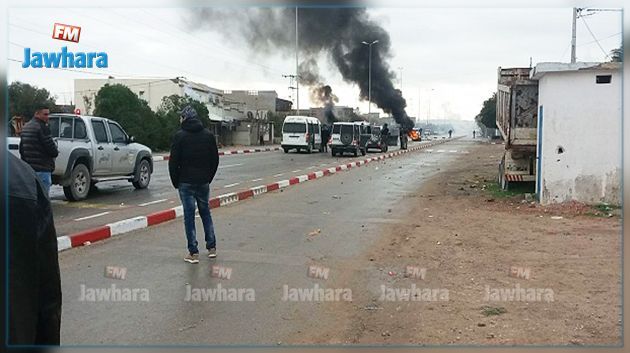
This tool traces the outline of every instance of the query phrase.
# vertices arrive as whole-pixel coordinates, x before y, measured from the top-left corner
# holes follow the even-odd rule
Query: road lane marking
[[[251,180],[253,182],[255,182],[263,180],[262,178],[259,178]]]
[[[310,169],[315,169],[318,167],[314,166],[311,166],[306,169],[312,170]]]
[[[220,166],[218,167],[219,169],[224,168],[228,168],[232,167],[241,166],[244,164],[240,163],[239,164],[225,165]]]
[[[106,211],[108,212],[104,212],[88,216],[75,219],[74,221],[81,221],[98,217],[106,215],[112,212]]]
[[[296,173],[301,171],[301,169],[298,169],[291,172],[292,173]]]
[[[229,184],[224,186],[224,188],[228,188],[236,186],[240,184],[238,181],[237,183]]]
[[[281,173],[274,175],[274,177],[279,177],[284,175],[284,173]]]
[[[137,206],[144,207],[150,205],[159,203],[164,202],[169,200],[167,199],[159,199],[161,200],[156,200],[140,204]]]

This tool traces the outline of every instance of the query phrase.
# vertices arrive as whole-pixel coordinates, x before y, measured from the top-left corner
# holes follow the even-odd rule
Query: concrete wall
[[[542,125],[539,124],[539,137],[537,154],[542,158],[536,188],[542,204],[564,202],[572,200],[589,203],[607,202],[620,205],[621,193],[621,104],[621,76],[619,71],[607,70],[581,70],[579,71],[553,72],[544,74],[539,80],[539,119],[542,114]],[[596,75],[612,75],[612,82],[608,84],[596,84]]]
[[[182,88],[176,83],[169,79],[78,79],[74,79],[74,100],[76,108],[80,109],[83,114],[92,114],[94,107],[94,98],[101,87],[108,83],[113,84],[121,84],[125,85],[132,91],[141,98],[147,101],[152,110],[156,111],[162,101],[163,97],[175,94],[182,95],[183,93]],[[91,111],[87,111],[83,96],[89,97],[92,101]]]

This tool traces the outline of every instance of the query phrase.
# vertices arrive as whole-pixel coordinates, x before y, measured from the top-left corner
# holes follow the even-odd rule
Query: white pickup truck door
[[[101,119],[92,118],[91,121],[92,128],[94,135],[93,147],[94,157],[94,166],[93,175],[98,176],[109,175],[113,174],[112,168],[113,166],[113,152],[114,147],[111,142],[111,138],[107,131],[106,122]]]
[[[118,124],[112,122],[108,122],[110,133],[112,137],[113,149],[113,173],[124,175],[133,173],[135,164],[135,156],[137,151],[133,150],[128,143],[128,136]]]

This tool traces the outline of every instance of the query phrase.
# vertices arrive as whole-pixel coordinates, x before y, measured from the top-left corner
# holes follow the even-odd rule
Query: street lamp
[[[369,96],[368,116],[368,118],[371,114],[371,49],[372,45],[378,43],[378,40],[374,40],[373,42],[369,43],[365,41],[362,42],[362,44],[367,45],[369,48],[369,74],[368,72],[369,80],[368,86]]]
[[[431,97],[432,93],[434,90],[432,87],[429,92],[428,103],[427,120],[427,128],[429,124],[430,111],[431,101]]]

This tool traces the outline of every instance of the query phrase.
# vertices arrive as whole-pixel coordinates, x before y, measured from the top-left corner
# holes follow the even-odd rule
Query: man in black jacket
[[[183,208],[185,229],[188,246],[188,255],[183,259],[190,263],[198,263],[199,252],[195,226],[195,202],[202,220],[205,236],[206,248],[209,252],[208,257],[216,258],[216,239],[209,204],[209,185],[215,176],[219,162],[218,151],[214,135],[204,128],[192,106],[187,106],[182,110],[180,118],[181,129],[174,135],[170,152],[169,167],[169,173],[173,186],[178,189]]]
[[[38,106],[34,116],[23,128],[20,137],[19,151],[22,159],[31,166],[41,180],[45,188],[46,195],[48,196],[49,190],[52,183],[51,176],[55,168],[55,159],[58,155],[58,149],[56,144],[52,138],[50,130],[48,126],[49,110],[46,106]]]
[[[9,153],[8,158],[9,177],[8,182],[9,219],[10,223],[9,238],[9,306],[9,335],[8,340],[10,345],[59,345],[62,298],[56,234],[50,202],[38,177],[28,165]]]

